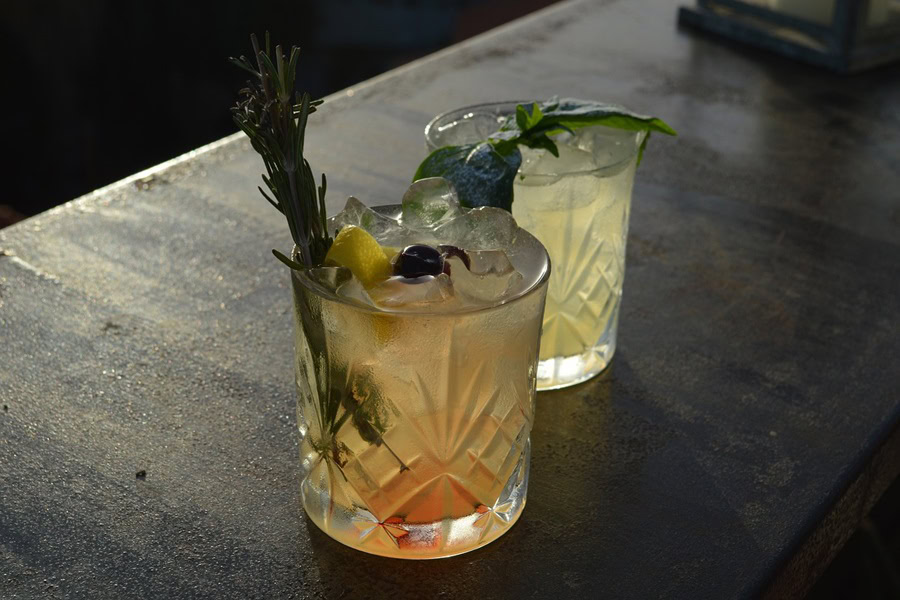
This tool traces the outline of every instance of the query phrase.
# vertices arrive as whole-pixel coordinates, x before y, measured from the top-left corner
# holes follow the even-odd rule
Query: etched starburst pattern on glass
[[[553,389],[588,379],[606,367],[615,351],[616,331],[625,270],[625,251],[632,189],[636,160],[632,160],[608,171],[522,178],[516,183],[513,213],[518,223],[538,238],[547,249],[553,266],[550,280],[542,334],[538,383],[538,389]]]
[[[298,322],[312,325],[297,328],[297,384],[303,477],[300,496],[311,519],[326,533],[344,543],[375,554],[411,558],[433,558],[461,553],[488,543],[506,531],[517,520],[525,503],[530,449],[529,436],[534,417],[537,342],[541,324],[543,293],[532,294],[490,309],[460,314],[378,314],[319,296],[294,283]]]

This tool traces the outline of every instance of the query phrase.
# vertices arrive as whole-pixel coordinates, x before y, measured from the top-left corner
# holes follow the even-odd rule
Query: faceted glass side
[[[528,479],[529,437],[534,417],[536,362],[546,284],[506,304],[469,313],[403,314],[378,313],[331,298],[293,273],[296,332],[296,377],[302,469],[301,498],[309,517],[328,535],[350,546],[379,555],[408,558],[433,558],[466,552],[492,541],[514,524],[524,505]]]
[[[519,178],[515,186],[513,212],[518,223],[541,241],[549,253],[554,268],[551,274],[544,320],[538,376],[538,389],[554,389],[587,380],[606,368],[615,352],[617,324],[625,272],[625,253],[636,157],[616,168],[592,173],[574,173],[553,177],[540,176]]]

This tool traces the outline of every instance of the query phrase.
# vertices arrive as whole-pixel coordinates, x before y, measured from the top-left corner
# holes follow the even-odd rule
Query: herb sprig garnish
[[[488,139],[480,142],[439,148],[431,153],[418,168],[412,180],[439,176],[450,180],[456,188],[461,204],[467,207],[492,206],[511,211],[515,176],[522,162],[520,146],[545,150],[558,157],[558,148],[551,136],[564,132],[572,133],[578,129],[591,126],[604,126],[633,131],[645,131],[645,136],[638,150],[637,163],[640,164],[651,131],[676,136],[676,131],[660,119],[635,113],[614,105],[580,100],[554,98],[541,104],[533,103],[529,110],[525,105],[517,105],[515,114],[508,117]]]
[[[273,248],[273,254],[292,269],[300,269],[321,265],[333,240],[327,233],[325,199],[327,183],[323,172],[318,188],[308,161],[303,156],[307,119],[324,100],[312,100],[308,92],[295,92],[295,79],[300,50],[297,46],[292,47],[289,60],[283,53],[280,45],[276,46],[273,61],[268,31],[265,37],[265,50],[261,49],[255,34],[251,36],[255,65],[247,57],[230,58],[231,62],[254,76],[239,93],[239,100],[231,109],[234,121],[248,137],[254,150],[262,157],[266,170],[262,178],[271,195],[258,186],[261,194],[285,216],[302,265]]]
[[[305,128],[309,117],[323,101],[311,99],[309,93],[295,93],[295,78],[300,49],[293,46],[288,60],[279,45],[275,47],[273,63],[269,36],[267,32],[263,51],[255,35],[250,35],[256,62],[255,66],[245,56],[230,61],[254,76],[241,91],[239,101],[231,108],[234,121],[249,138],[254,149],[262,157],[266,171],[262,178],[271,195],[259,186],[260,193],[286,217],[301,263],[273,249],[273,254],[292,269],[301,270],[322,265],[333,241],[327,232],[325,199],[326,177],[322,174],[321,185],[317,187],[309,163],[304,157]],[[302,335],[306,337],[308,347],[322,350],[313,359],[316,375],[310,383],[317,392],[321,439],[310,439],[313,446],[343,468],[352,452],[338,437],[341,429],[349,420],[362,439],[377,446],[384,445],[397,462],[401,472],[409,469],[382,438],[387,428],[384,404],[376,385],[364,375],[345,371],[338,361],[329,357],[324,325],[304,294],[295,294],[295,305],[302,315]]]

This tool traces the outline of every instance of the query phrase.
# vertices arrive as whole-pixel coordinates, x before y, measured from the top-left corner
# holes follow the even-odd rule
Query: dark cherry
[[[393,265],[393,274],[412,279],[427,275],[437,276],[444,270],[444,259],[440,251],[433,247],[421,244],[407,246],[396,258]]]
[[[460,259],[466,267],[467,269],[471,269],[471,262],[468,253],[464,250],[458,247],[450,245],[439,245],[438,247],[444,259],[452,257],[456,257]],[[443,272],[450,275],[450,264],[445,259]]]

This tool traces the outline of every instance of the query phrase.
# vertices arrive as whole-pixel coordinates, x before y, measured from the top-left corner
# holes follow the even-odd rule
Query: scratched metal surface
[[[682,133],[678,139],[653,138],[635,188],[619,352],[609,372],[589,384],[539,397],[528,506],[511,533],[484,550],[452,559],[418,563],[372,558],[332,543],[299,511],[288,279],[268,248],[288,248],[287,228],[255,191],[261,166],[244,141],[229,140],[152,174],[111,187],[0,232],[0,582],[2,599],[247,598],[731,598],[800,596],[900,467],[900,116],[900,68],[840,78],[675,28],[675,3],[661,0],[569,2],[332,97],[310,125],[309,159],[329,176],[333,209],[351,192],[371,204],[396,202],[424,150],[421,129],[434,113],[479,101],[561,94],[615,101],[665,118]]]

